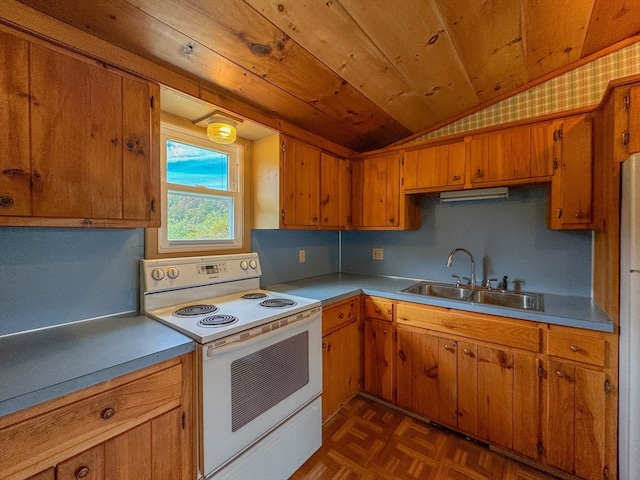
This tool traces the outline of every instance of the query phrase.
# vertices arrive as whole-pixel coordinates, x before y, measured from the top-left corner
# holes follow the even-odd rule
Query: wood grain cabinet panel
[[[373,318],[390,322],[394,320],[393,309],[393,302],[379,297],[366,296],[364,300],[364,313],[366,318]]]
[[[370,229],[393,230],[418,229],[419,225],[419,210],[416,201],[413,197],[404,195],[401,189],[401,163],[399,151],[385,154],[356,159],[352,161],[352,228],[357,229]]]
[[[439,191],[448,189],[447,187],[461,188],[465,182],[465,141],[459,141],[453,143],[405,151],[403,162],[403,191],[413,193],[430,191],[432,189]]]
[[[593,196],[592,122],[590,115],[565,118],[555,131],[556,146],[555,144],[554,171],[548,202],[548,226],[552,229],[591,229],[596,227],[597,223],[594,217]]]
[[[392,402],[394,401],[394,388],[395,384],[394,363],[395,356],[394,347],[394,328],[392,323],[381,320],[365,318],[364,323],[364,390],[369,393],[382,399]]]
[[[351,177],[349,160],[330,154],[311,144],[280,134],[276,134],[254,142],[252,149],[253,185],[253,228],[264,229],[316,229],[339,230],[346,229],[349,225],[351,198],[350,191]]]
[[[3,480],[17,480],[43,469],[45,477],[51,471],[55,471],[55,479],[70,479],[81,478],[107,480],[126,480],[131,478],[164,479],[190,479],[193,471],[193,452],[191,398],[192,373],[191,356],[187,355],[125,376],[2,418],[0,422],[0,468]]]
[[[157,146],[153,146],[159,126],[155,102],[159,92],[158,86],[93,61],[38,42],[16,39],[8,33],[2,33],[3,40],[0,44],[0,56],[14,55],[13,48],[26,63],[15,65],[13,60],[3,63],[1,78],[16,78],[10,82],[0,79],[0,103],[7,107],[2,114],[14,128],[7,136],[2,161],[0,186],[0,224],[9,225],[92,226],[109,227],[140,227],[159,226],[159,210],[155,208],[159,197],[159,163]]]

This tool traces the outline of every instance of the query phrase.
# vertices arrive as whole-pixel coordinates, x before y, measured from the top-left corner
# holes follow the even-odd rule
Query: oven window
[[[296,335],[232,362],[231,367],[232,426],[233,433],[238,430],[309,383],[309,335],[307,331]]]
[[[228,251],[242,248],[244,231],[243,216],[242,166],[243,148],[239,144],[225,145],[215,144],[206,138],[204,132],[185,130],[173,125],[163,123],[161,131],[162,149],[162,215],[161,226],[158,230],[157,248],[159,253],[204,252]]]

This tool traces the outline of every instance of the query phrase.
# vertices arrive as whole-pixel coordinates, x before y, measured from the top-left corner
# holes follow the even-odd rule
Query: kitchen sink
[[[472,292],[472,289],[469,287],[427,282],[421,282],[400,291],[400,292],[434,297],[452,300],[466,300]]]
[[[459,301],[517,309],[542,311],[542,294],[530,292],[505,292],[498,290],[492,290],[485,288],[473,288],[470,286],[458,286],[451,284],[422,281],[400,291],[401,293],[405,293],[450,300]]]
[[[531,310],[542,310],[542,295],[537,293],[510,292],[506,292],[490,290],[483,290],[474,290],[470,298],[472,302],[518,309]]]

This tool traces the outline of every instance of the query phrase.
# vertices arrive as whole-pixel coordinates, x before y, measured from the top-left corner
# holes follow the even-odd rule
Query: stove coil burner
[[[218,311],[218,307],[214,305],[206,304],[197,304],[183,307],[177,310],[172,314],[175,316],[182,317],[186,317],[200,315],[204,315],[214,313]]]
[[[238,318],[234,316],[230,315],[224,315],[220,314],[207,317],[198,321],[197,324],[203,327],[218,327],[230,325],[237,322]]]
[[[264,293],[260,292],[255,292],[251,293],[248,293],[244,295],[241,296],[242,299],[257,299],[266,298],[268,295]]]
[[[264,307],[271,308],[283,308],[293,306],[297,304],[295,301],[289,299],[279,298],[275,298],[271,299],[265,300],[259,303],[259,305]]]

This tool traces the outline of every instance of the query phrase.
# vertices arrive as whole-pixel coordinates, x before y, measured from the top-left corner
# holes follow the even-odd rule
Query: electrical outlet
[[[299,263],[304,263],[306,260],[306,253],[304,249],[300,249],[299,252]]]
[[[375,260],[383,260],[383,248],[373,248],[372,251],[372,258]]]

